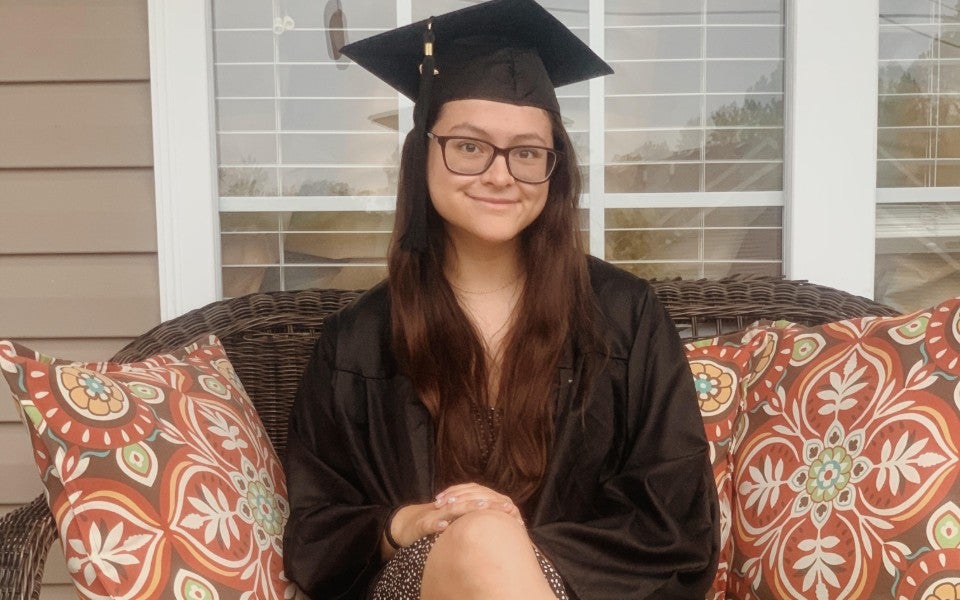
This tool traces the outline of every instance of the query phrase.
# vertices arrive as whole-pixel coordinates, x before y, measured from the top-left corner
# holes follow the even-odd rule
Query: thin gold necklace
[[[518,282],[521,276],[519,273],[514,279],[499,287],[491,290],[477,291],[470,290],[463,288],[456,284],[448,277],[447,280],[451,287],[462,293],[474,295],[488,295],[502,291],[515,284]]]
[[[497,356],[503,351],[500,347],[495,354],[491,346],[491,342],[495,344],[498,337],[509,325],[515,316],[518,304],[518,293],[521,286],[517,286],[513,291],[507,301],[509,305],[508,315],[496,330],[489,335],[489,342],[481,333],[480,340],[486,355],[493,363],[497,363]],[[458,297],[459,303],[463,310],[467,313],[478,329],[478,333],[480,333],[479,329],[480,319],[476,312],[470,307],[465,298]],[[489,294],[494,292],[478,292],[477,295]],[[515,283],[521,278],[518,276],[512,283]],[[451,283],[456,290],[461,289]],[[500,290],[504,289],[508,286],[502,286]]]

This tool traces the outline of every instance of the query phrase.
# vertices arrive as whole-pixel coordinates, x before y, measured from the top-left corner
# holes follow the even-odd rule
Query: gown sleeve
[[[380,568],[379,540],[392,507],[372,503],[362,492],[350,459],[361,454],[352,447],[349,437],[341,434],[344,424],[338,414],[336,394],[338,372],[334,369],[336,354],[336,317],[330,317],[325,324],[324,331],[309,362],[291,411],[285,462],[290,511],[283,538],[285,574],[311,598],[328,600],[364,597],[370,582]]]
[[[534,541],[553,562],[575,596],[583,600],[703,598],[714,577],[719,553],[719,517],[707,443],[688,364],[674,326],[652,291],[648,291],[636,316],[623,316],[637,325],[627,361],[624,407],[616,410],[625,413],[621,448],[607,449],[612,466],[597,482],[579,484],[596,486],[589,499],[577,498],[592,505],[582,520],[557,520],[530,529]],[[590,401],[613,401],[605,397],[594,397]]]

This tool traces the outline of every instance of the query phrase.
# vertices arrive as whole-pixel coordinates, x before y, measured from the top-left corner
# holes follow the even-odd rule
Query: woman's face
[[[429,139],[428,147],[427,183],[433,205],[444,221],[446,232],[455,245],[482,243],[495,244],[515,241],[519,233],[539,216],[547,200],[549,181],[537,184],[524,183],[514,179],[508,170],[505,155],[497,156],[488,169],[479,175],[458,175],[446,169],[438,140]],[[482,140],[501,148],[523,145],[553,147],[552,125],[547,113],[543,109],[484,100],[469,99],[449,101],[441,107],[438,118],[431,131],[438,136],[462,136]],[[454,149],[448,146],[448,153]]]

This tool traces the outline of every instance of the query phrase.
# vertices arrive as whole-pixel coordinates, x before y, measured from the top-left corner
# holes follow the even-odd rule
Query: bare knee
[[[475,577],[511,568],[519,553],[532,553],[532,545],[523,525],[514,517],[492,510],[481,510],[466,514],[452,522],[436,541],[428,557],[426,571],[437,570],[467,578]]]
[[[524,599],[555,598],[542,573],[530,539],[522,523],[513,517],[493,510],[479,510],[465,515],[454,521],[437,539],[427,558],[422,580],[421,597],[427,600],[440,598],[503,599]]]
[[[489,553],[495,556],[502,555],[505,549],[516,544],[530,545],[530,540],[522,524],[515,518],[499,511],[489,510],[480,510],[466,514],[451,523],[437,541],[444,540],[445,545],[456,548],[459,554],[471,554],[476,555]]]

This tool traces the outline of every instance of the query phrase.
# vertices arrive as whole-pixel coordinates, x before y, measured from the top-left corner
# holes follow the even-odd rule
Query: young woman
[[[713,577],[718,551],[716,501],[706,442],[687,363],[672,324],[646,282],[584,254],[578,225],[579,173],[572,145],[562,124],[553,86],[609,71],[606,65],[532,0],[496,0],[383,34],[343,51],[416,99],[418,113],[403,150],[395,234],[388,258],[388,280],[327,321],[293,408],[286,462],[291,511],[285,535],[285,571],[311,598],[546,599],[702,598]],[[416,55],[414,84],[399,82],[384,61]],[[426,32],[426,53],[404,52],[405,39],[418,43]]]

